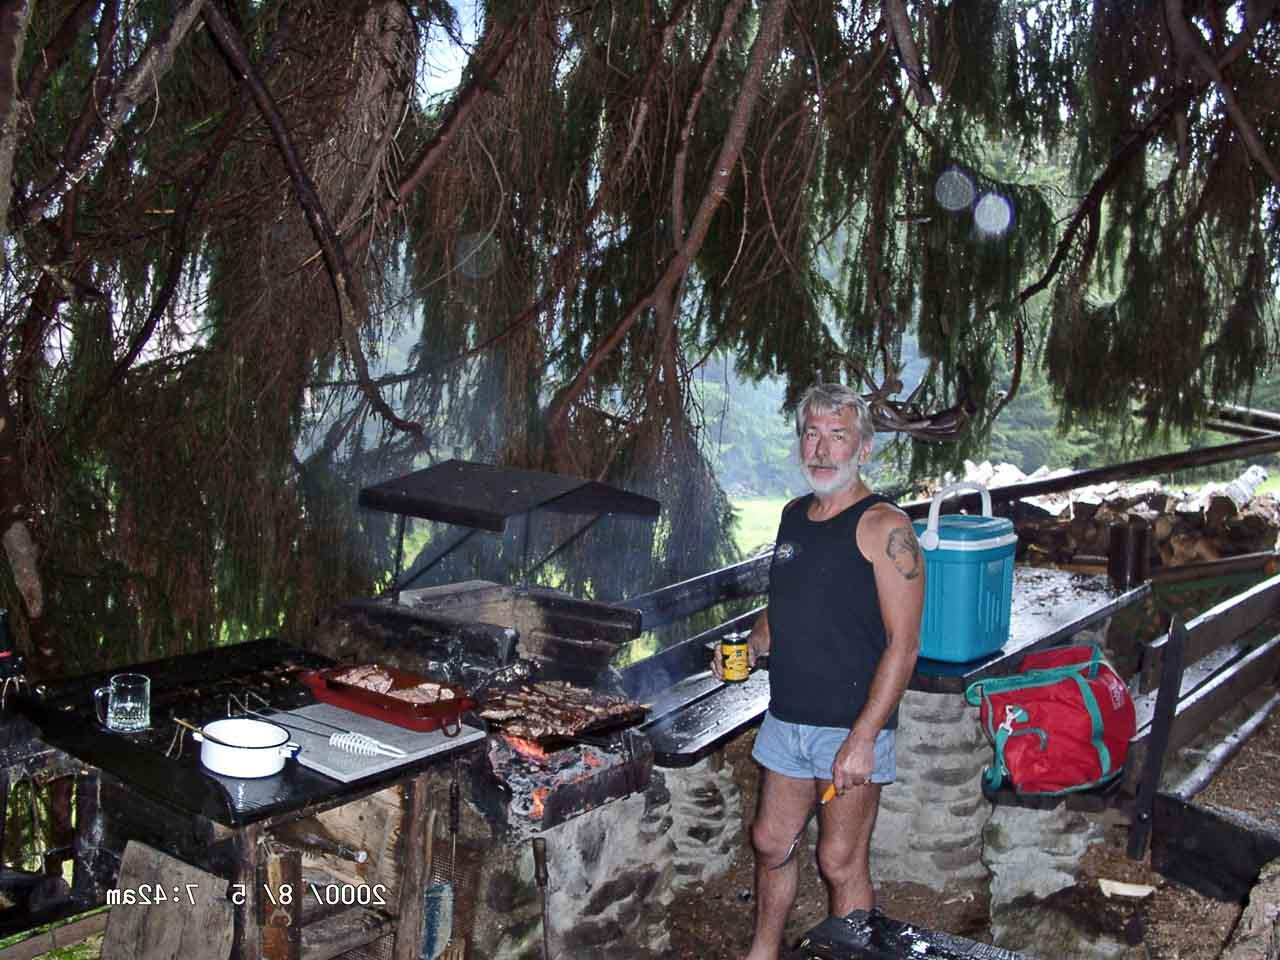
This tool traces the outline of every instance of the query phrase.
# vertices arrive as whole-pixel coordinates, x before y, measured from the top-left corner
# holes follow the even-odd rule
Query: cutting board
[[[439,729],[428,732],[413,731],[324,703],[317,703],[269,717],[287,725],[292,741],[300,745],[297,763],[344,783],[386,771],[437,754],[451,751],[485,736],[485,730],[463,724],[456,736],[448,737]],[[405,750],[405,757],[363,756],[347,752],[329,745],[329,738],[335,731],[315,723],[308,724],[309,718],[369,736],[384,743]]]

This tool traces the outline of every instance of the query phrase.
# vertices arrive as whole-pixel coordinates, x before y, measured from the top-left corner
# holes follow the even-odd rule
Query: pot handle
[[[292,758],[301,748],[299,743],[290,741],[277,748],[279,755],[286,759]]]
[[[101,687],[94,690],[93,694],[95,713],[99,723],[105,726],[107,722],[107,708],[109,701],[109,694],[110,692],[108,687]]]

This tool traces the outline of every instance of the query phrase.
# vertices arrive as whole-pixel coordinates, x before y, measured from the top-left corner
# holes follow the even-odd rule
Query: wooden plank
[[[1202,657],[1197,661],[1184,667],[1179,692],[1179,699],[1186,699],[1223,669],[1244,657],[1251,648],[1243,642],[1235,642]],[[1154,712],[1157,695],[1155,691],[1138,695],[1134,699],[1137,724],[1137,737],[1143,737],[1147,734]]]
[[[1270,575],[1280,566],[1280,551],[1261,551],[1208,561],[1155,568],[1152,572],[1152,579],[1160,584],[1175,583],[1223,576],[1242,575],[1260,570]]]
[[[304,889],[302,885],[301,851],[279,843],[267,843],[264,863],[260,864],[262,890],[265,895],[259,900],[262,907],[261,928],[262,956],[267,960],[300,960],[302,910],[304,899]]]
[[[1280,705],[1280,693],[1276,693],[1268,700],[1243,723],[1210,751],[1198,765],[1177,784],[1172,793],[1183,801],[1192,799],[1211,782],[1212,778],[1222,769],[1244,744],[1265,722],[1273,710]]]
[[[31,960],[53,950],[77,944],[105,930],[109,917],[109,910],[101,910],[49,930],[43,930],[19,942],[0,949],[0,960]]]
[[[1276,636],[1229,668],[1219,673],[1190,696],[1181,701],[1170,733],[1169,749],[1177,749],[1186,744],[1229,708],[1242,700],[1245,694],[1275,677],[1280,667],[1280,636]]]
[[[1230,902],[1244,902],[1263,864],[1280,856],[1280,831],[1242,813],[1198,804],[1161,793],[1155,799],[1151,859],[1153,868],[1165,876],[1191,887],[1204,895]]]
[[[425,892],[430,871],[431,850],[434,833],[434,810],[428,810],[429,774],[425,772],[416,776],[406,785],[401,837],[401,881],[395,941],[393,955],[394,960],[418,960],[422,948]]]
[[[1178,704],[1183,670],[1183,651],[1187,638],[1187,630],[1176,616],[1170,628],[1162,662],[1162,676],[1149,735],[1140,757],[1129,756],[1126,762],[1131,765],[1126,772],[1137,771],[1137,795],[1127,843],[1127,855],[1134,860],[1141,859],[1145,854],[1150,836],[1153,805]]]
[[[1270,617],[1280,614],[1280,575],[1277,575],[1215,606],[1187,623],[1188,639],[1183,651],[1184,662],[1193,663],[1208,653],[1238,638],[1261,624]],[[1160,660],[1167,635],[1152,643],[1149,649],[1150,656],[1144,658],[1141,689],[1145,692],[1155,688],[1160,674]]]
[[[718,603],[757,596],[767,591],[769,571],[772,559],[772,552],[732,565],[644,594],[620,602],[615,606],[639,611],[642,616],[641,628],[646,631],[682,619]]]
[[[232,906],[227,897],[227,881],[136,841],[130,841],[121,860],[118,885],[112,895],[121,902],[112,905],[101,952],[102,960],[226,960],[233,941]],[[161,900],[158,890],[163,892],[165,899]]]
[[[759,606],[697,635],[664,648],[652,656],[631,664],[621,671],[620,682],[623,690],[632,698],[650,704],[649,717],[651,721],[699,699],[721,685],[710,673],[710,661],[715,646],[725,633],[750,629],[765,606]]]

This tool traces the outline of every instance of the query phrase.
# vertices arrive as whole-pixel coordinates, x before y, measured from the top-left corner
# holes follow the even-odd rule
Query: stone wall
[[[644,960],[665,955],[670,946],[669,908],[678,892],[726,871],[738,844],[735,834],[742,820],[741,795],[720,753],[696,765],[685,769],[655,769],[647,791],[610,802],[544,832],[548,856],[548,912],[550,919],[550,956],[556,960]],[[543,923],[530,842],[506,844],[498,840],[481,870],[476,916],[468,957],[472,960],[540,960]]]

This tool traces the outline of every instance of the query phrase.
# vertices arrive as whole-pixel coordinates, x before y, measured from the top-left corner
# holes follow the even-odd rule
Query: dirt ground
[[[1134,960],[1216,960],[1233,929],[1242,908],[1207,898],[1152,871],[1147,863],[1128,860],[1125,850],[1126,831],[1122,823],[1109,830],[1105,842],[1092,847],[1082,862],[1078,884],[1054,895],[1055,901],[1133,946],[1127,955]],[[730,871],[678,901],[673,908],[672,955],[680,960],[739,960],[750,943],[753,905],[753,860],[746,833],[741,832],[738,854]],[[877,885],[878,907],[895,919],[990,943],[987,898],[975,893],[944,899],[926,886],[893,883]],[[1275,806],[1280,785],[1280,721],[1273,715],[1203,795],[1215,803],[1255,813],[1259,804]],[[801,872],[798,897],[787,928],[786,945],[793,946],[805,932],[826,917],[825,894],[811,850],[799,859]],[[749,755],[752,736],[743,736],[729,746],[727,753],[749,811],[754,800],[757,776]],[[1142,899],[1103,896],[1098,878],[1152,886],[1155,892]]]

